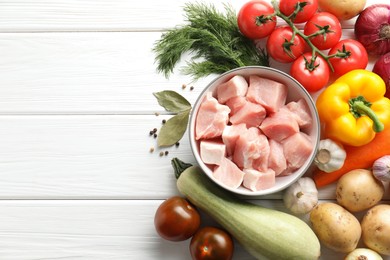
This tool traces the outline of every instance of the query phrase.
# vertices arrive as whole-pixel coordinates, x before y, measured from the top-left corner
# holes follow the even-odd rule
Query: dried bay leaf
[[[159,104],[169,112],[178,113],[191,109],[191,104],[182,96],[176,92],[174,91],[168,90],[164,90],[166,91],[157,92],[152,94],[157,98]]]
[[[173,145],[180,140],[183,136],[187,128],[190,113],[191,109],[187,109],[187,110],[181,112],[177,114],[168,120],[161,128],[158,137],[157,142],[159,147],[165,146],[169,146]]]

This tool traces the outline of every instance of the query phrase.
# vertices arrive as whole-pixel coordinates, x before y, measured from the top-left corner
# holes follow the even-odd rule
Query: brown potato
[[[313,230],[323,245],[337,252],[349,253],[355,249],[361,236],[361,227],[359,222],[355,216],[339,205],[335,203],[326,202],[317,205],[310,213],[310,219]]]
[[[349,172],[345,174],[341,177],[337,183],[336,188],[336,196],[337,202],[351,212],[357,212],[361,211],[366,210],[377,204],[383,197],[385,191],[383,183],[375,178],[371,171],[364,169],[357,169]]]
[[[364,244],[368,247],[377,252],[381,254],[390,256],[390,205],[381,204],[375,206],[369,210],[367,212],[364,216],[361,224],[362,230],[362,236]]]
[[[319,0],[318,3],[321,10],[327,12],[331,13],[341,20],[347,20],[352,18],[358,15],[364,8],[366,4],[366,0],[342,0],[344,1],[336,0]]]

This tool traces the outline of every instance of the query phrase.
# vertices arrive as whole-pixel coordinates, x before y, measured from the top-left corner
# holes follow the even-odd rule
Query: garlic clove
[[[382,181],[390,181],[390,155],[386,155],[384,156],[383,156],[374,161],[372,168],[373,175],[379,180]]]

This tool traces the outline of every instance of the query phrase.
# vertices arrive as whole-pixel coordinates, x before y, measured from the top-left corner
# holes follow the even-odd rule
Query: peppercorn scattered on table
[[[168,148],[158,148],[156,142],[160,128],[172,116],[159,105],[152,93],[164,90],[176,90],[193,104],[203,89],[215,76],[211,75],[194,82],[176,69],[169,79],[156,72],[152,47],[165,31],[184,22],[182,7],[193,0],[160,1],[90,0],[65,0],[39,1],[19,0],[15,1],[0,1],[0,240],[0,260],[61,259],[140,259],[144,260],[165,259],[191,259],[188,247],[189,240],[177,243],[165,241],[156,233],[153,223],[156,208],[167,198],[179,194],[170,160],[175,157],[190,163],[195,163],[189,144],[187,132],[180,142]],[[287,212],[280,193],[250,199],[256,204]],[[319,190],[320,202],[335,201],[335,185],[329,185]],[[321,259],[342,259],[345,255],[322,247]],[[236,243],[233,259],[250,260],[252,256]],[[353,38],[353,19],[343,22],[343,38]],[[271,60],[271,66],[289,72],[290,65]],[[217,225],[207,214],[202,214],[202,224]],[[237,10],[247,1],[231,0],[230,4]],[[205,2],[223,8],[221,1],[205,0]],[[388,186],[383,203],[390,204]],[[367,0],[367,5],[386,2],[381,0]],[[375,59],[371,57],[367,69],[372,70]],[[320,93],[312,93],[315,100]],[[363,214],[357,214],[359,220]]]

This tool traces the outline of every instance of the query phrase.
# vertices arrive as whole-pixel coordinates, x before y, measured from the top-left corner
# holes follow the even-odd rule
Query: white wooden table
[[[156,0],[142,1],[120,0],[0,0],[0,260],[43,259],[190,259],[188,248],[189,241],[177,243],[163,241],[155,232],[153,222],[155,210],[164,199],[177,194],[170,158],[177,157],[188,162],[194,162],[186,136],[181,142],[180,146],[162,150],[169,150],[169,155],[160,157],[158,148],[151,154],[148,149],[155,146],[155,140],[148,135],[150,130],[161,125],[161,120],[170,117],[157,103],[152,93],[167,89],[176,90],[193,103],[205,85],[213,76],[200,80],[193,84],[195,90],[182,89],[182,84],[191,84],[189,77],[176,73],[170,79],[166,79],[155,71],[153,44],[165,30],[183,22],[182,6],[188,1],[183,0],[167,1]],[[254,202],[269,207],[284,210],[279,193]],[[334,200],[334,187],[330,186],[320,191],[321,200]],[[237,243],[235,259],[253,259]],[[322,259],[342,259],[342,255],[323,249]],[[345,23],[344,37],[353,36],[352,23]],[[246,0],[230,1],[237,11]],[[288,71],[288,67],[273,62],[273,66]],[[217,6],[223,6],[219,0],[207,0]],[[386,0],[368,0],[369,4]],[[214,223],[205,216],[205,222]]]

